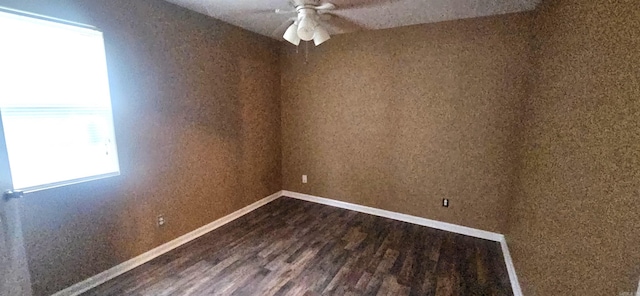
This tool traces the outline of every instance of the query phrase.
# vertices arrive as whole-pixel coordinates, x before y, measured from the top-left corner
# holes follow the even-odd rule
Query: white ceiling
[[[390,28],[410,25],[501,14],[533,10],[541,0],[322,0],[322,2],[332,2],[338,7],[330,13],[336,16],[326,21],[329,32],[333,34],[346,33],[361,30]],[[281,36],[287,26],[283,26],[287,19],[295,14],[282,15],[274,13],[274,9],[293,9],[287,0],[166,0],[171,2],[263,35],[282,40]],[[319,0],[305,0],[311,2],[319,3]]]

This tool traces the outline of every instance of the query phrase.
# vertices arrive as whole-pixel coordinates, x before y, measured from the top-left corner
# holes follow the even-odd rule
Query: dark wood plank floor
[[[241,218],[106,283],[86,293],[85,295],[513,295],[499,243],[451,233],[379,217],[283,197]]]

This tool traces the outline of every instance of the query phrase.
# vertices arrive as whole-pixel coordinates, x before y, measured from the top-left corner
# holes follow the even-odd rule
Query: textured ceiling
[[[335,16],[325,21],[330,33],[335,34],[364,30],[390,28],[425,23],[430,23],[458,19],[478,17],[524,11],[533,10],[540,0],[327,0],[338,7],[330,13]],[[167,0],[171,2],[263,35],[282,40],[281,35],[287,27],[282,25],[294,14],[275,14],[274,9],[283,9],[287,10],[292,8],[287,0]],[[309,3],[318,3],[321,1],[305,0]]]

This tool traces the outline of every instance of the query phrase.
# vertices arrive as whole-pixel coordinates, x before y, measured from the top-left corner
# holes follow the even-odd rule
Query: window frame
[[[97,33],[101,36],[104,47],[105,61],[107,69],[107,83],[109,91],[109,101],[110,121],[113,133],[113,141],[115,149],[115,160],[117,164],[117,171],[85,177],[50,183],[22,188],[13,188],[13,177],[10,169],[11,163],[10,164],[6,139],[2,112],[0,112],[0,161],[6,162],[8,170],[0,169],[0,177],[8,181],[8,184],[11,184],[12,190],[17,190],[25,193],[29,193],[83,183],[113,177],[121,176],[121,169],[118,145],[116,139],[116,131],[113,108],[113,100],[111,94],[111,83],[109,78],[108,65],[108,61],[106,49],[106,44],[103,31],[94,26],[62,19],[0,6],[0,12],[15,15],[21,17],[30,18],[42,21],[49,22],[91,30]]]

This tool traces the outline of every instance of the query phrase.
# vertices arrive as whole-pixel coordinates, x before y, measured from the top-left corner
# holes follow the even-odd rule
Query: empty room
[[[640,2],[633,0],[591,1],[565,0],[271,0],[0,0],[0,296],[151,295],[578,295],[640,296]]]

